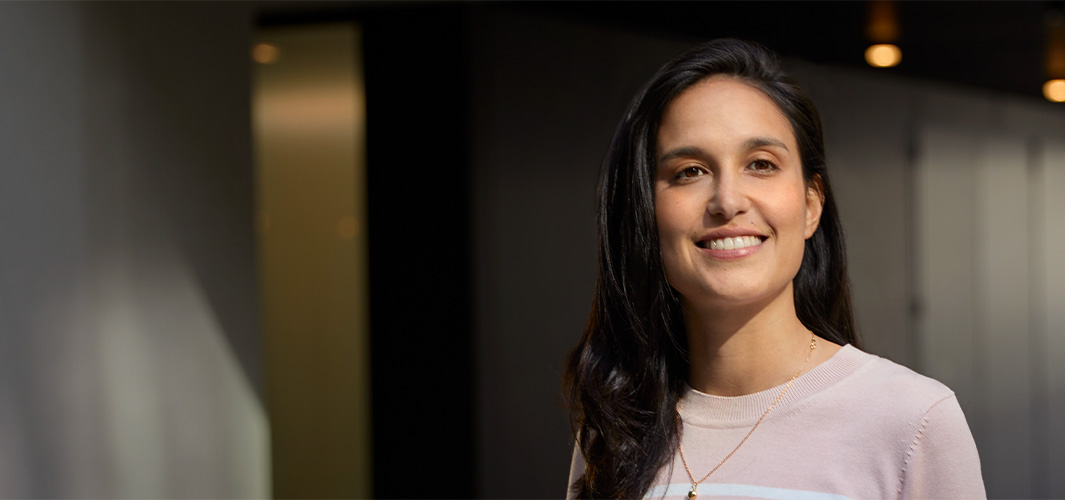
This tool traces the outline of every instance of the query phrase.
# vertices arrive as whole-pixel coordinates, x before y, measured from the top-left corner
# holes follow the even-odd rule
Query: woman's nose
[[[747,211],[749,205],[749,201],[740,181],[733,176],[726,173],[717,175],[713,186],[713,190],[707,208],[708,213],[712,216],[729,220]]]

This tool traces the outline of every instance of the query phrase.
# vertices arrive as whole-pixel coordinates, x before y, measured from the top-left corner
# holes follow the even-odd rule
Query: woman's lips
[[[696,243],[702,248],[727,250],[740,249],[760,245],[762,241],[762,237],[746,235],[748,236],[725,237],[707,240],[703,240]]]
[[[760,250],[765,238],[757,236],[734,236],[697,241],[697,245],[703,253],[715,259],[726,260],[742,258],[752,254]]]

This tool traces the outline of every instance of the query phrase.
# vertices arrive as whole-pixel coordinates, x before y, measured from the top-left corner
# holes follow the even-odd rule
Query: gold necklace
[[[696,481],[689,467],[683,452],[682,447],[678,441],[678,447],[684,467],[692,483],[691,489],[687,495],[689,499],[694,499],[698,494],[698,486],[720,468],[746,441],[788,391],[797,378],[805,368],[810,360],[813,352],[816,347],[816,336],[811,334],[810,348],[806,360],[769,407],[762,415],[746,435],[734,449],[709,472],[702,479]],[[680,416],[678,411],[676,421],[678,429],[678,434],[680,434],[681,424]]]

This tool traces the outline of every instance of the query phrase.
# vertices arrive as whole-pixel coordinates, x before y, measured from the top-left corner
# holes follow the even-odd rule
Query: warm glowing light
[[[866,51],[865,56],[866,60],[871,66],[883,68],[896,66],[900,63],[902,56],[901,50],[896,46],[892,44],[878,44],[870,46]]]
[[[278,47],[274,45],[266,43],[259,43],[254,46],[252,50],[252,59],[257,62],[263,64],[273,64],[279,59],[280,51]]]
[[[1046,99],[1053,102],[1065,102],[1065,79],[1054,79],[1046,82],[1043,86],[1043,93]]]

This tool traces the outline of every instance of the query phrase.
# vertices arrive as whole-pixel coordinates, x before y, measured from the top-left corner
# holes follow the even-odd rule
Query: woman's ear
[[[806,212],[804,238],[808,239],[814,234],[819,224],[820,218],[822,214],[824,202],[824,187],[820,175],[816,174],[806,184]]]

